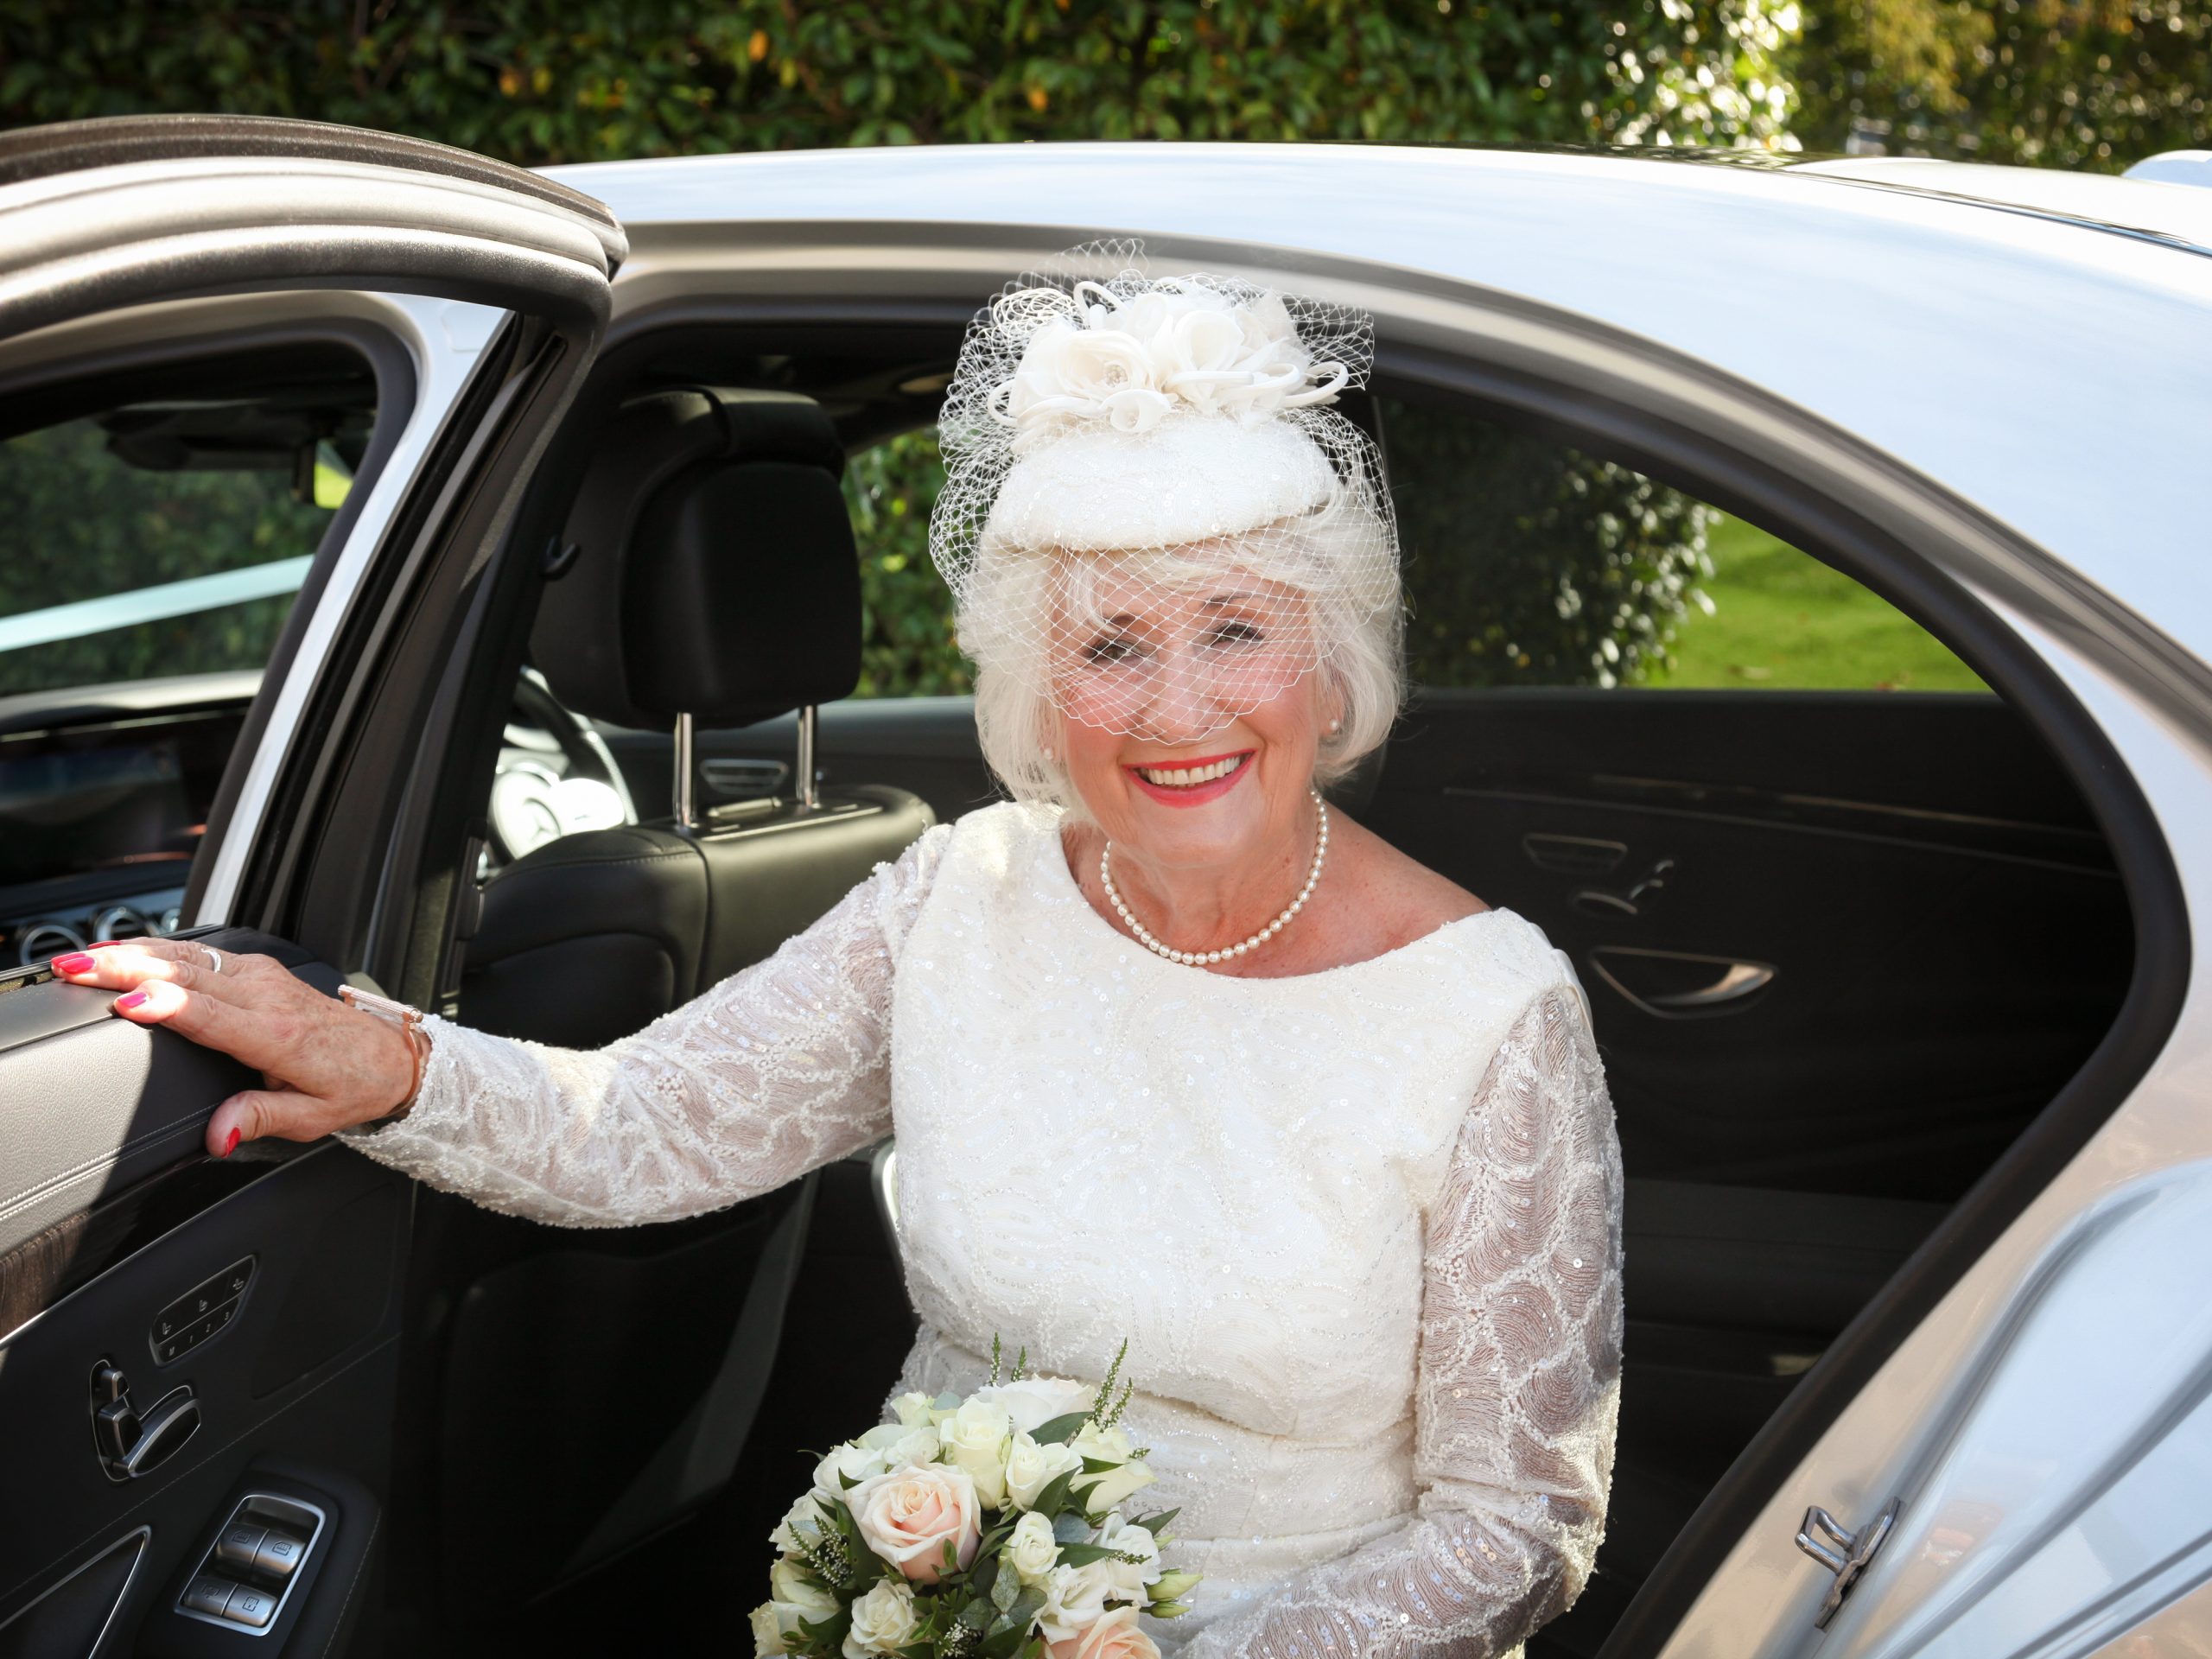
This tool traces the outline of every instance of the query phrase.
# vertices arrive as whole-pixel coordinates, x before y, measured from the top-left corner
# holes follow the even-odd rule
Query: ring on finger
[[[200,947],[207,956],[211,973],[219,976],[223,970],[223,957],[220,952],[210,946],[202,944]]]

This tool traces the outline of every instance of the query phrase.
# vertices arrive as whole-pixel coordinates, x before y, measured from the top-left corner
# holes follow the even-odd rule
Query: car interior
[[[899,1267],[892,1144],[716,1213],[660,1226],[577,1232],[509,1217],[401,1179],[341,1148],[268,1148],[226,1166],[200,1157],[188,1123],[146,1142],[99,1191],[51,1194],[1,1244],[0,1409],[41,1445],[0,1486],[72,1495],[61,1535],[18,1517],[0,1531],[0,1654],[91,1652],[122,1603],[118,1652],[228,1653],[234,1630],[178,1612],[197,1575],[226,1573],[266,1598],[284,1650],[595,1652],[613,1641],[687,1651],[747,1642],[776,1523],[821,1449],[876,1421],[915,1327]],[[1611,1510],[1595,1578],[1530,1655],[1596,1655],[1669,1549],[1795,1391],[2108,1038],[2139,971],[2138,912],[2082,773],[2001,690],[1637,687],[1504,674],[1496,683],[1419,683],[1386,748],[1338,792],[1342,810],[1483,898],[1535,919],[1572,957],[1590,998],[1626,1162],[1626,1356]],[[512,695],[490,743],[446,760],[471,807],[447,1010],[481,1030],[577,1047],[613,1041],[766,956],[918,834],[995,798],[964,696],[850,696],[881,618],[843,476],[850,457],[928,427],[961,339],[957,321],[690,321],[639,330],[601,358],[534,478],[509,546],[531,569],[497,671]],[[22,988],[59,949],[176,923],[191,861],[276,635],[233,641],[220,663],[103,675],[10,643],[11,616],[95,596],[1,590],[0,944]],[[102,382],[67,413],[120,467],[259,476],[293,534],[332,534],[306,468],[360,469],[377,411],[374,378],[301,353],[257,359],[218,413],[159,416],[168,384]],[[1618,466],[1604,436],[1395,373],[1387,351],[1372,391],[1348,408],[1382,442],[1402,521],[1429,527],[1408,557],[1415,617],[1472,631],[1457,576],[1513,528],[1408,433],[1448,423]],[[111,1515],[130,1447],[99,1424],[124,1375],[154,1495]],[[238,1068],[175,1041],[155,1046],[165,1086],[213,1103]],[[0,995],[0,1040],[10,1052],[60,1027],[29,997]],[[12,414],[0,464],[65,423]],[[1596,511],[1555,524],[1562,558],[1585,557]],[[107,1332],[143,1313],[150,1348],[124,1356]],[[305,1551],[297,1570],[254,1565],[270,1544]],[[1802,554],[1886,585],[1802,535]],[[63,1027],[94,1033],[104,1013],[70,1006]],[[1989,685],[2007,673],[1960,648]]]

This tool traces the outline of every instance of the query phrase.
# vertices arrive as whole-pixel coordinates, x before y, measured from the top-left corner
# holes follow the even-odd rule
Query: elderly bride
[[[921,1329],[893,1394],[978,1387],[995,1332],[1024,1342],[1042,1371],[1096,1380],[1126,1337],[1140,1391],[1124,1418],[1179,1518],[1178,1563],[1205,1575],[1188,1616],[1118,1636],[1119,1652],[1285,1656],[1508,1653],[1578,1596],[1603,1532],[1618,1395],[1621,1181],[1611,1108],[1573,970],[1530,921],[1483,903],[1328,807],[1319,791],[1381,743],[1398,709],[1401,611],[1394,532],[1373,444],[1330,404],[1368,365],[1365,320],[1224,278],[1101,269],[1102,280],[1029,278],[1004,292],[970,330],[942,418],[950,480],[932,523],[932,550],[957,597],[985,754],[1014,798],[931,830],[776,955],[607,1049],[582,1052],[495,1039],[432,1017],[408,1029],[321,998],[270,962],[144,939],[106,949],[73,980],[121,989],[117,1011],[234,1053],[270,1081],[213,1113],[209,1148],[342,1131],[361,1152],[489,1206],[562,1225],[616,1226],[696,1216],[763,1192],[896,1132],[904,1269]]]

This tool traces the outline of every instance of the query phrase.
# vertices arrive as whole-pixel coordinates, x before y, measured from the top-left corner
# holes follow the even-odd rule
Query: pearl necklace
[[[1157,956],[1186,965],[1209,965],[1240,957],[1266,943],[1295,918],[1314,890],[1326,855],[1329,831],[1327,806],[1317,791],[1312,795],[1319,811],[1319,829],[1315,855],[1306,880],[1298,896],[1270,923],[1241,943],[1215,950],[1198,952],[1178,950],[1163,944],[1137,921],[1116,887],[1110,874],[1111,842],[1103,849],[1098,874],[1103,892],[1116,912],[1140,944]]]

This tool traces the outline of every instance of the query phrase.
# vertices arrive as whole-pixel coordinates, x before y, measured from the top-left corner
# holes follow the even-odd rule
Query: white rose
[[[1046,1486],[1063,1473],[1081,1469],[1082,1456],[1069,1444],[1040,1444],[1017,1427],[1005,1466],[1007,1495],[1015,1505],[1026,1510],[1033,1507]]]
[[[1086,1459],[1119,1465],[1088,1483],[1079,1479],[1076,1484],[1078,1496],[1091,1514],[1116,1507],[1137,1491],[1156,1480],[1156,1476],[1135,1454],[1135,1444],[1126,1430],[1118,1426],[1103,1431],[1095,1424],[1086,1424],[1072,1443],[1075,1450]]]
[[[934,1401],[928,1394],[918,1391],[912,1391],[900,1395],[893,1403],[893,1408],[899,1423],[910,1427],[934,1427],[932,1410]]]
[[[903,1581],[880,1580],[852,1605],[852,1622],[842,1644],[843,1659],[864,1659],[865,1656],[890,1654],[912,1639],[918,1626],[914,1593]]]
[[[826,1516],[817,1503],[815,1492],[810,1490],[798,1499],[771,1535],[769,1540],[781,1554],[789,1554],[797,1551],[803,1536],[810,1541],[820,1535],[829,1524]]]
[[[1094,1562],[1080,1567],[1064,1566],[1054,1567],[1045,1582],[1046,1601],[1038,1614],[1038,1624],[1048,1644],[1077,1639],[1107,1611],[1103,1604],[1114,1589],[1111,1579],[1102,1568],[1110,1563]]]
[[[768,1601],[752,1611],[750,1621],[756,1646],[756,1659],[770,1659],[771,1656],[782,1655],[785,1650],[773,1603]]]
[[[1075,1412],[1087,1410],[1096,1397],[1096,1389],[1070,1378],[1032,1376],[1015,1382],[979,1389],[969,1398],[998,1405],[1006,1410],[1015,1429],[1033,1435],[1044,1423]]]
[[[813,1475],[813,1489],[826,1497],[843,1497],[849,1490],[847,1480],[855,1484],[886,1471],[891,1465],[878,1450],[849,1441],[833,1448],[818,1463]]]
[[[1044,1516],[1032,1512],[1024,1515],[1015,1526],[1003,1547],[1004,1559],[1012,1564],[1023,1585],[1036,1585],[1045,1582],[1058,1564],[1058,1545],[1051,1523]]]
[[[978,1497],[988,1508],[1003,1508],[1007,1497],[1006,1457],[1012,1426],[1007,1408],[995,1403],[970,1398],[945,1422],[941,1430],[944,1460],[964,1471],[973,1478]]]
[[[1133,1554],[1143,1558],[1140,1563],[1110,1562],[1116,1582],[1133,1600],[1144,1600],[1143,1590],[1161,1577],[1163,1568],[1155,1539],[1148,1529],[1126,1521],[1118,1513],[1109,1515],[1099,1531],[1097,1542],[1121,1554]]]
[[[885,1470],[937,1460],[942,1445],[938,1429],[926,1423],[915,1427],[894,1423],[878,1426],[864,1433],[855,1444],[866,1448],[880,1459]]]
[[[810,1577],[799,1564],[787,1557],[778,1561],[771,1570],[771,1602],[766,1610],[778,1631],[780,1646],[774,1651],[785,1651],[793,1641],[801,1639],[800,1621],[818,1624],[837,1613],[840,1605],[834,1594]],[[754,1628],[757,1646],[762,1639],[762,1624],[756,1612]]]

